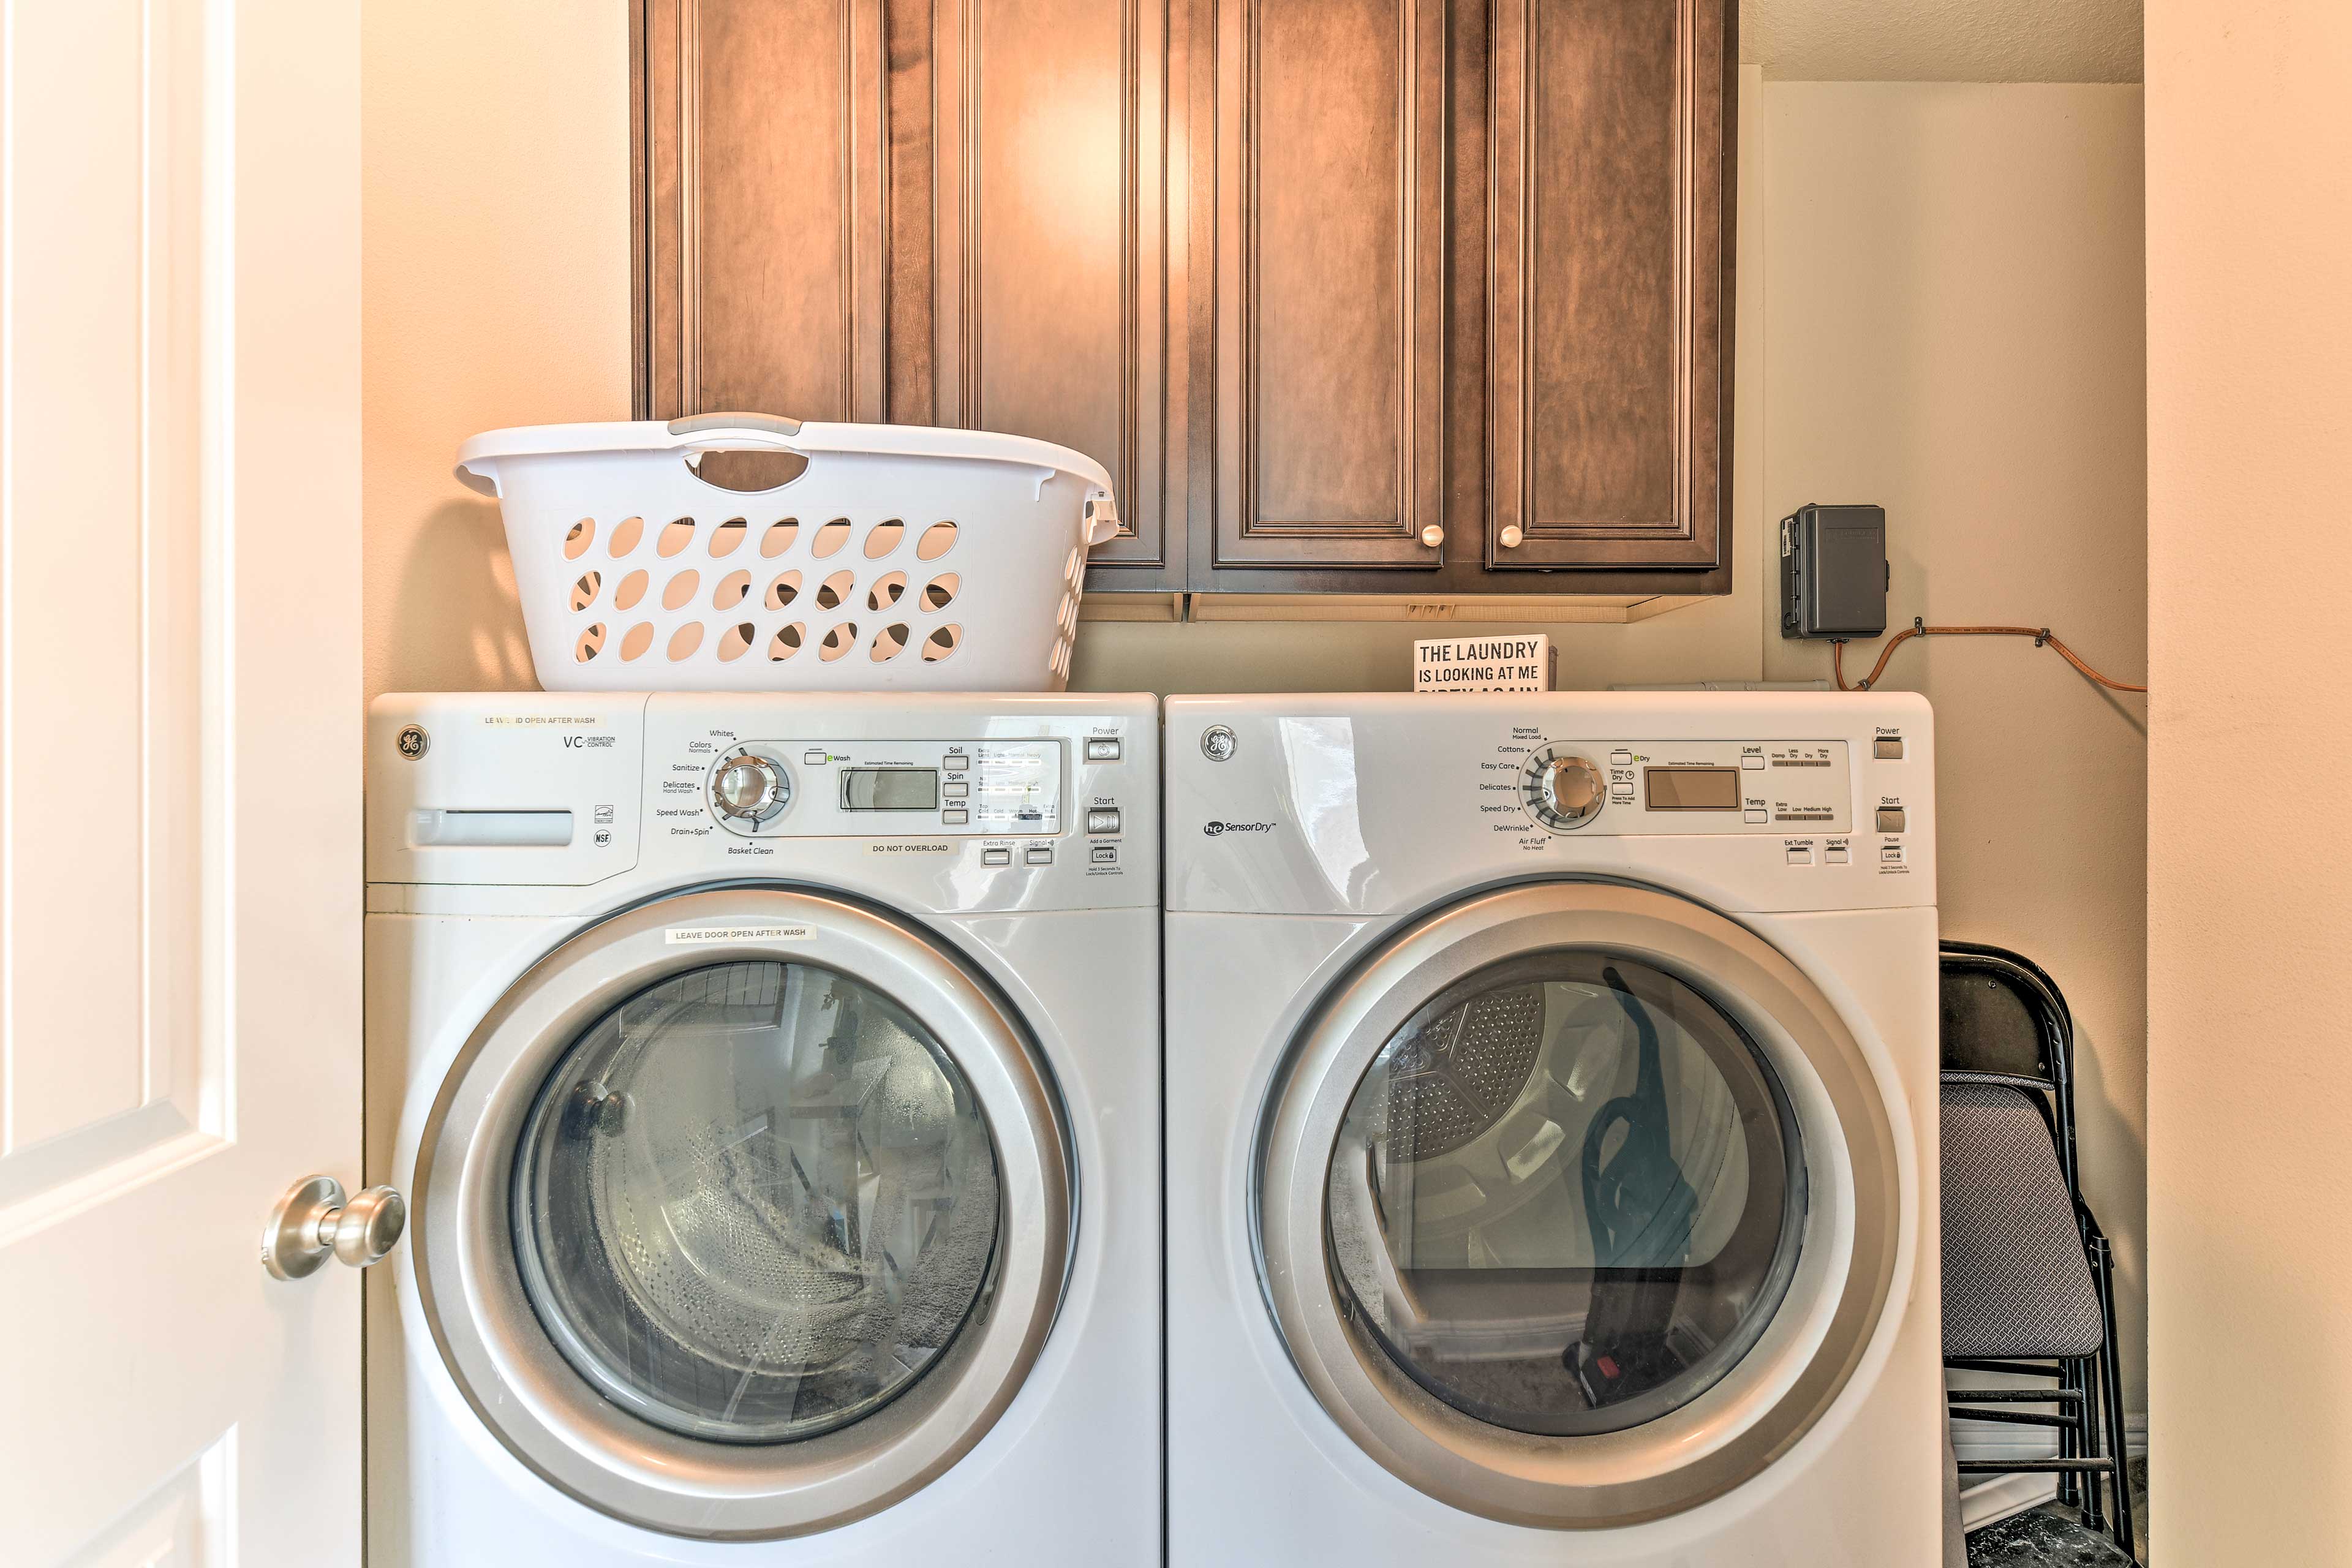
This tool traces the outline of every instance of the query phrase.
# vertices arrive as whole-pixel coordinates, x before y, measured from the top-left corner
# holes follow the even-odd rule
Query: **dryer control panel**
[[[1638,741],[1606,742],[1544,739],[1532,729],[1515,729],[1513,739],[1500,745],[1489,773],[1517,772],[1516,791],[1528,817],[1553,833],[1702,834],[1851,833],[1853,810],[1847,742]]]

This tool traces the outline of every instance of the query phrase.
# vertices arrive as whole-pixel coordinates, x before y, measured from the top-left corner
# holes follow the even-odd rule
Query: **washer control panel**
[[[714,748],[701,789],[709,811],[721,827],[746,837],[1051,837],[1063,831],[1064,742],[1055,739],[953,741],[757,740],[731,742]]]
[[[1537,826],[1551,833],[1696,834],[1853,833],[1853,787],[1846,742],[1595,742],[1546,739],[1526,748],[1517,785],[1525,811]]]

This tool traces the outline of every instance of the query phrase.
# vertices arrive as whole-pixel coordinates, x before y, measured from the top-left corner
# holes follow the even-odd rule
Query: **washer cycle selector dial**
[[[720,816],[757,826],[781,813],[791,801],[792,786],[788,770],[778,761],[747,750],[737,752],[724,758],[711,774],[709,791],[712,806]]]
[[[1524,795],[1530,813],[1540,825],[1553,831],[1569,831],[1583,826],[1600,814],[1606,798],[1607,787],[1604,773],[1591,759],[1559,747],[1546,746],[1531,755],[1524,773]]]

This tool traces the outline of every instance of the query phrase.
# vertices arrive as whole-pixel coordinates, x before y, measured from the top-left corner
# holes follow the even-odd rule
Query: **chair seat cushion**
[[[2103,1320],[2081,1237],[2048,1126],[2028,1091],[2001,1084],[1945,1080],[1941,1091],[1944,1353],[1948,1358],[2058,1358],[2094,1355],[2103,1342]]]

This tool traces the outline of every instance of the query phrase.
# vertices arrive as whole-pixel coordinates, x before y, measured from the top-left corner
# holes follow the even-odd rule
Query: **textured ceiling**
[[[2136,82],[2141,79],[2141,0],[1739,0],[1742,60],[1761,65],[1767,79],[1806,80],[2072,81]]]

